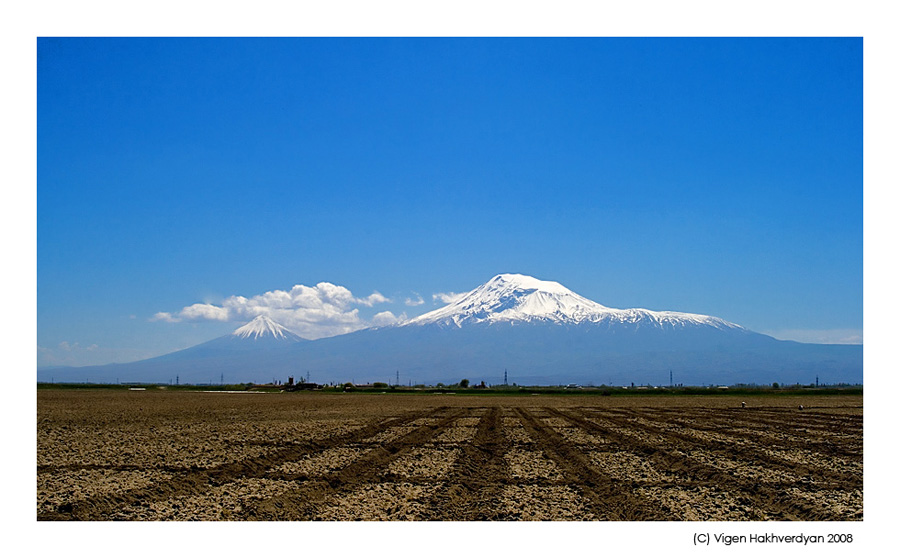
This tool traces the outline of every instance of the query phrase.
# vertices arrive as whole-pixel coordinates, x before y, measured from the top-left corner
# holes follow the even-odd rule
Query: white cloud
[[[158,312],[150,318],[150,321],[163,321],[171,323],[182,321],[179,318],[172,316],[172,314],[168,312]]]
[[[369,307],[391,301],[377,291],[366,297],[357,298],[345,287],[326,282],[321,282],[314,286],[296,285],[289,290],[274,290],[250,297],[230,296],[219,304],[199,303],[188,306],[177,312],[157,312],[150,321],[178,322],[183,321],[224,321],[244,322],[264,314],[305,338],[313,339],[347,333],[373,325],[376,318],[370,323],[360,317],[357,306]],[[375,314],[380,323],[390,318],[382,314]]]
[[[377,326],[386,326],[398,323],[406,320],[407,316],[404,312],[399,316],[395,316],[391,311],[384,311],[375,315],[372,320],[373,324]]]
[[[408,306],[418,306],[424,304],[424,299],[417,293],[413,293],[415,296],[415,298],[409,297],[405,299],[405,304]]]
[[[376,291],[372,293],[372,294],[365,298],[359,299],[354,299],[357,303],[370,307],[376,304],[391,302],[390,300]]]
[[[448,292],[446,293],[436,293],[432,295],[433,301],[439,301],[448,304],[452,303],[458,300],[467,293],[460,293]]]
[[[179,314],[181,318],[190,321],[210,320],[217,321],[228,321],[229,314],[227,309],[215,306],[211,304],[199,304],[199,303],[184,308]]]

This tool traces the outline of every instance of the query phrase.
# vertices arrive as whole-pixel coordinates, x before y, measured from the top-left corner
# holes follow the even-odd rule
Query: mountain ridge
[[[740,326],[716,317],[691,313],[668,311],[653,311],[641,308],[621,309],[607,307],[575,293],[556,282],[540,280],[526,275],[516,274],[500,274],[445,306],[404,322],[401,327],[430,324],[462,326],[469,323],[526,322],[542,321],[564,324],[600,323],[605,322],[636,323],[641,322],[652,327],[683,326],[687,324],[706,325],[722,329],[745,329]]]
[[[610,308],[585,298],[556,283],[518,274],[500,274],[443,307],[397,325],[367,329],[312,341],[302,339],[268,317],[260,316],[229,334],[184,350],[133,363],[75,368],[68,372],[54,371],[56,380],[69,374],[81,382],[88,374],[131,381],[171,381],[180,377],[182,382],[211,383],[227,377],[230,382],[265,381],[312,374],[313,382],[393,381],[397,373],[415,383],[451,383],[462,378],[496,384],[508,368],[519,383],[550,384],[667,384],[671,371],[679,384],[696,385],[750,383],[809,383],[820,377],[826,383],[862,383],[862,346],[818,345],[781,341],[712,316],[676,312]]]

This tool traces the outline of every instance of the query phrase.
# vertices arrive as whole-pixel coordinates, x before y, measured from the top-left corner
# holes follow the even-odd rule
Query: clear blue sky
[[[37,162],[38,364],[91,364],[153,356],[213,338],[234,329],[256,310],[295,311],[316,335],[418,315],[439,305],[436,294],[468,291],[499,273],[516,272],[556,281],[603,305],[706,313],[785,339],[861,342],[863,313],[863,126],[862,39],[65,39],[45,38],[38,40]],[[307,306],[285,308],[272,301],[296,285],[310,286]]]

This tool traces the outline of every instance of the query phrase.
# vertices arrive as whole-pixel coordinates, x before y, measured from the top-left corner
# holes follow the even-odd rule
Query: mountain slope
[[[191,347],[149,359],[128,363],[118,363],[99,366],[73,367],[63,372],[57,371],[52,375],[55,381],[82,381],[101,382],[124,381],[196,383],[218,383],[222,381],[237,383],[249,381],[270,381],[274,378],[281,379],[282,370],[275,370],[276,376],[269,375],[273,370],[267,363],[288,354],[291,346],[309,342],[265,316],[258,316],[248,323],[238,328],[231,333]],[[39,369],[38,381],[46,381],[49,374]]]
[[[393,382],[397,370],[403,383],[453,383],[463,378],[493,384],[502,383],[504,369],[509,371],[509,381],[521,384],[566,384],[570,383],[619,385],[638,384],[668,385],[670,369],[676,383],[691,385],[750,383],[812,383],[818,375],[823,383],[862,382],[862,346],[804,344],[777,340],[744,330],[723,333],[708,327],[674,333],[670,330],[633,327],[613,328],[597,325],[504,324],[477,324],[463,328],[434,326],[417,328],[399,327],[371,329],[294,346],[291,351],[294,362],[302,362],[318,381]]]
[[[313,341],[303,340],[267,318],[259,317],[230,334],[185,350],[134,363],[72,369],[73,380],[172,381],[178,376],[182,383],[230,382],[269,381],[311,373],[313,382],[393,382],[399,370],[401,383],[453,383],[465,377],[474,382],[501,383],[506,369],[511,382],[522,384],[668,384],[671,370],[675,383],[694,385],[748,383],[813,383],[817,377],[824,383],[862,383],[862,346],[804,344],[777,340],[715,317],[688,313],[610,308],[582,297],[555,282],[503,273],[445,306],[395,326],[368,329]],[[66,381],[64,371],[52,372],[57,381]]]
[[[862,347],[815,345],[779,341],[713,316],[675,312],[610,308],[583,297],[557,283],[517,274],[501,274],[443,307],[393,327],[364,330],[291,348],[295,359],[320,377],[392,382],[396,372],[414,383],[454,382],[464,377],[474,381],[500,382],[506,369],[518,383],[635,383],[668,384],[670,370],[678,383],[697,384],[812,382],[818,374],[823,382],[862,382]]]
[[[404,326],[424,325],[457,326],[487,323],[546,323],[576,325],[587,324],[631,324],[662,329],[692,326],[706,326],[724,330],[744,328],[721,319],[703,315],[673,312],[658,312],[642,309],[630,309],[624,310],[609,308],[578,295],[556,282],[539,280],[532,277],[518,274],[501,274],[444,307],[422,315],[406,322]]]

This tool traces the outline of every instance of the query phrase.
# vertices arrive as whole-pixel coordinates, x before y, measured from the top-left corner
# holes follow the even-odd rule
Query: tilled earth
[[[38,392],[37,441],[37,519],[42,520],[694,520],[861,520],[863,516],[862,397],[802,397],[749,398],[745,409],[734,397],[597,397],[323,394],[319,393],[245,394],[180,392],[163,390],[131,391],[42,390]]]

